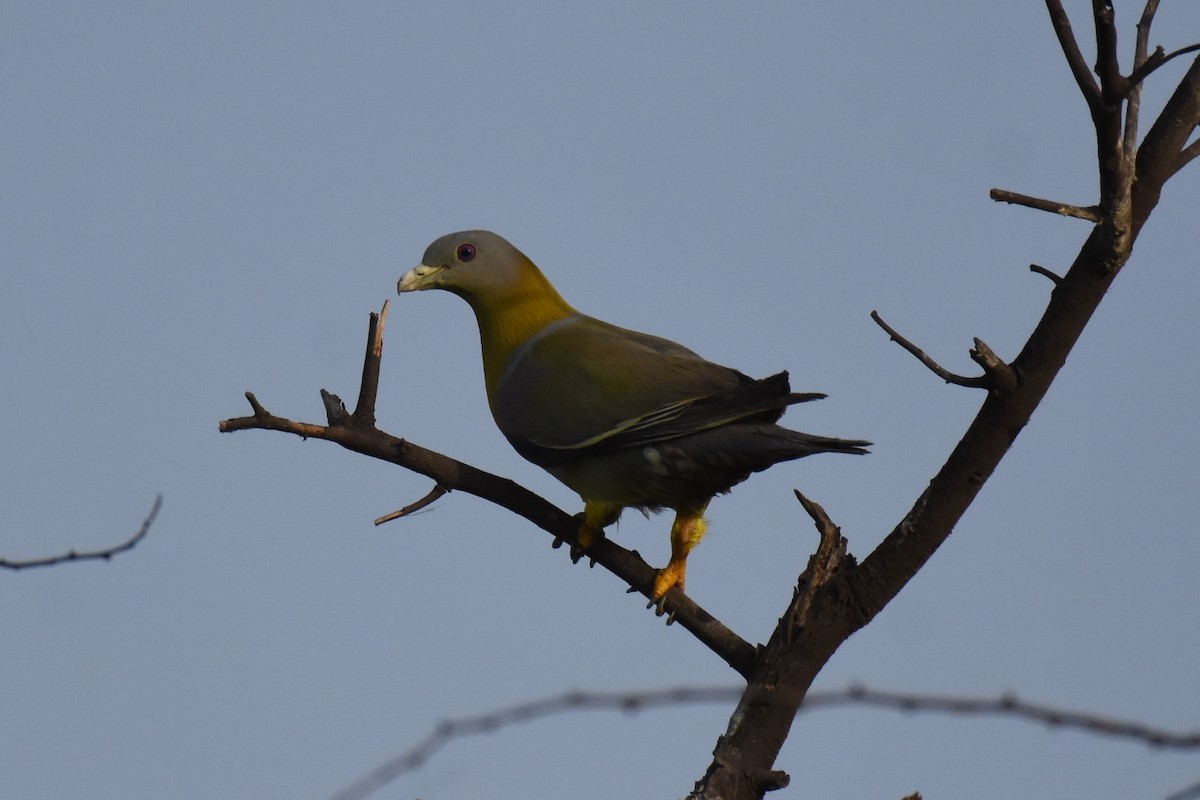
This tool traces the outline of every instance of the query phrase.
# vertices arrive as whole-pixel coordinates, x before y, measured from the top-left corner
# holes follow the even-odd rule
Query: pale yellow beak
[[[398,293],[427,289],[435,287],[434,276],[443,271],[444,267],[429,266],[422,264],[402,274],[397,285]]]

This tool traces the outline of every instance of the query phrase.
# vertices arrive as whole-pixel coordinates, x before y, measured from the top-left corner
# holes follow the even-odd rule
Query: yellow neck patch
[[[524,286],[499,296],[477,297],[469,299],[476,315],[480,334],[486,387],[490,397],[515,350],[548,325],[577,313],[558,294],[548,282],[534,280],[523,281]]]

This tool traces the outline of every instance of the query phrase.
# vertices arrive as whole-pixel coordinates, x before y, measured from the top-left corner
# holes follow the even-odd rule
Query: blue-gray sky
[[[566,690],[733,683],[734,675],[681,629],[667,629],[607,573],[573,565],[524,522],[467,496],[448,496],[422,515],[374,529],[370,520],[426,493],[427,480],[323,443],[263,432],[218,435],[219,419],[246,414],[245,389],[279,415],[320,422],[319,387],[355,397],[366,321],[435,236],[471,226],[495,229],[527,252],[580,310],[673,339],[756,376],[789,368],[796,389],[831,395],[784,418],[798,429],[875,441],[869,458],[820,457],[774,468],[712,504],[710,535],[692,556],[688,588],[696,600],[752,641],[767,637],[816,538],[790,489],[823,503],[861,557],[904,515],[975,412],[980,395],[940,383],[869,321],[872,308],[952,369],[969,373],[972,335],[1011,358],[1042,311],[1050,285],[1026,265],[1064,269],[1088,230],[1086,224],[988,201],[993,185],[1085,205],[1096,197],[1090,124],[1039,1],[1002,4],[524,4],[6,3],[0,33],[0,362],[7,422],[0,436],[0,554],[14,559],[109,544],[133,532],[159,491],[166,504],[147,541],[114,561],[0,575],[0,768],[7,797],[163,798],[323,798],[427,733],[438,721]],[[953,536],[895,603],[837,653],[818,683],[997,696],[1001,693],[1179,728],[1200,727],[1197,448],[1200,162],[1171,183],[1129,262],[1042,407]],[[777,797],[1162,797],[1200,778],[1200,758],[1016,723],[857,710],[821,711],[799,719],[777,765],[794,779]],[[455,743],[380,798],[680,797],[703,771],[731,709],[715,706],[624,715],[569,715]],[[388,327],[378,421],[388,431],[517,480],[573,511],[578,498],[507,447],[485,408],[474,319],[458,298],[436,292],[395,299]],[[614,535],[655,563],[666,561],[668,518],[631,515]],[[1200,40],[1200,6],[1165,1],[1154,41],[1170,49]],[[1145,106],[1153,110],[1183,65],[1154,76]],[[1136,9],[1120,8],[1122,47],[1128,52]],[[1069,4],[1086,49],[1088,3]]]

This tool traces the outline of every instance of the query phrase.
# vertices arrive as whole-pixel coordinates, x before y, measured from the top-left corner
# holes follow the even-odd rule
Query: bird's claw
[[[581,522],[577,535],[577,542],[571,545],[570,556],[573,563],[578,563],[595,541],[603,536],[603,531],[587,523],[585,516],[581,514],[576,516]],[[594,566],[595,562],[594,557],[590,562],[589,566]]]
[[[670,626],[674,623],[677,611],[673,608],[669,610],[667,608],[666,594],[656,598],[652,598],[647,604],[646,609],[654,609],[655,616],[661,617],[667,614],[666,625]]]

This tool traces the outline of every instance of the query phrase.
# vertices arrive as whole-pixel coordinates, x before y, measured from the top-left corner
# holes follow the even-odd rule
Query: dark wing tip
[[[824,399],[828,396],[826,394],[817,392],[811,392],[807,393],[790,393],[785,399],[787,405]]]

